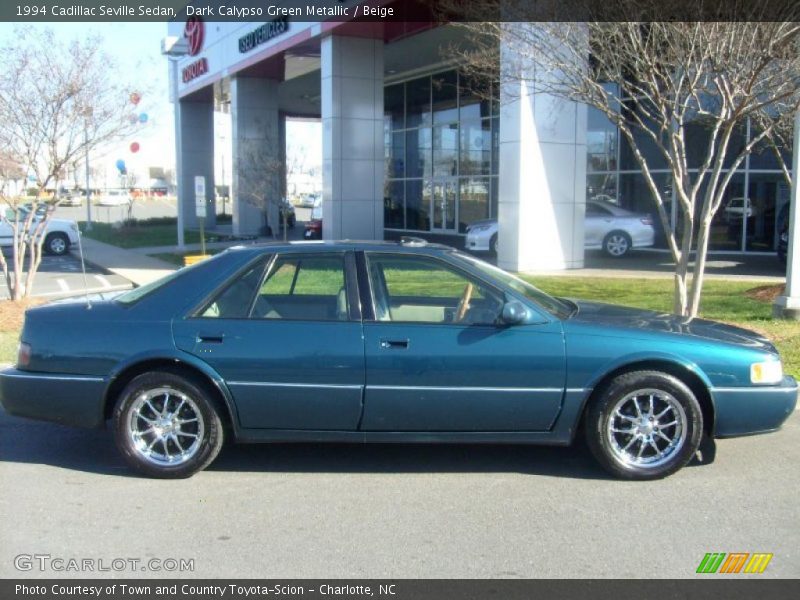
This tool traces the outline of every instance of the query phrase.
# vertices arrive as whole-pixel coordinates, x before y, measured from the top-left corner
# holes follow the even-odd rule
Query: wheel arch
[[[703,417],[703,428],[708,435],[713,437],[715,422],[716,407],[710,389],[711,385],[703,373],[696,366],[685,363],[677,359],[662,357],[651,357],[649,358],[637,358],[623,364],[618,364],[595,379],[581,409],[579,421],[582,427],[590,404],[600,395],[613,379],[625,373],[646,370],[663,372],[675,377],[688,386],[695,396],[700,405]]]
[[[156,354],[133,358],[117,368],[110,376],[103,400],[103,414],[104,420],[108,420],[111,416],[118,397],[128,383],[140,374],[150,371],[164,370],[180,375],[194,379],[205,386],[210,393],[211,400],[217,406],[221,420],[225,426],[230,428],[234,436],[238,438],[238,416],[234,402],[222,377],[204,363],[193,358],[168,354]]]

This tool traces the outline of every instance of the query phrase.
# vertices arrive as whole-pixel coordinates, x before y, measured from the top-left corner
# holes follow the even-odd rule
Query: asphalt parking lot
[[[107,292],[131,288],[131,283],[122,277],[86,262],[86,278],[84,278],[77,249],[73,253],[58,257],[45,255],[42,259],[42,263],[35,277],[32,296],[44,298],[64,297],[86,293]],[[0,278],[0,298],[8,297],[6,282]],[[5,252],[11,268],[10,251]]]
[[[692,578],[705,552],[767,552],[775,554],[765,573],[746,577],[800,577],[800,501],[797,495],[800,458],[800,417],[796,412],[779,433],[720,441],[703,449],[706,463],[690,466],[664,481],[631,484],[608,479],[594,464],[583,447],[351,445],[263,445],[226,447],[211,468],[185,481],[156,481],[133,476],[117,455],[109,431],[76,430],[0,415],[0,577],[82,577],[82,573],[16,571],[14,556],[37,553],[66,558],[195,559],[195,572],[166,574],[187,577],[375,577],[500,578],[535,577]],[[142,572],[137,577],[160,577],[165,573]]]

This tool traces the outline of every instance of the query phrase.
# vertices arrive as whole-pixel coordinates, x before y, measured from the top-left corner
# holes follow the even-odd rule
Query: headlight
[[[751,364],[750,373],[751,382],[755,384],[772,384],[779,383],[783,380],[782,361],[769,361]]]
[[[489,227],[488,225],[481,225],[479,226],[475,226],[473,227],[468,231],[473,232],[481,232],[486,231],[490,228]]]

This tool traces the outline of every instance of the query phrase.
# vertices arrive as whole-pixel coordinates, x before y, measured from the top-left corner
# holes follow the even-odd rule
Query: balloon
[[[135,105],[139,103],[141,99],[141,95],[137,92],[134,92],[130,94],[130,102]]]
[[[141,113],[138,119],[140,123],[145,123],[148,121],[148,117],[147,113]]]
[[[121,172],[125,170],[125,161],[122,159],[118,159],[115,164],[116,164],[117,169]]]
[[[130,146],[130,151],[133,153],[139,152],[140,146],[138,142],[132,142]]]

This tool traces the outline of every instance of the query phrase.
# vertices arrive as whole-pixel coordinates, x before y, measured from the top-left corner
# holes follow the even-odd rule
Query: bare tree
[[[787,126],[800,101],[800,23],[797,4],[786,0],[782,21],[741,21],[742,14],[725,14],[726,3],[720,3],[716,22],[624,22],[608,20],[610,8],[606,7],[604,21],[575,23],[552,22],[523,23],[531,5],[523,0],[484,0],[479,3],[484,12],[492,3],[505,22],[462,22],[457,25],[466,29],[472,42],[468,49],[454,48],[470,72],[501,81],[501,103],[517,101],[522,93],[539,93],[588,105],[604,114],[619,130],[641,169],[653,199],[675,265],[674,312],[693,318],[699,309],[712,220],[719,209],[733,175],[749,153],[765,146],[781,147],[789,137]],[[642,14],[642,3],[649,2],[650,14],[657,15],[670,0],[616,0],[612,3],[618,17]],[[656,183],[654,156],[670,171],[673,183],[671,190]],[[669,215],[669,202],[677,202],[678,218],[674,228]],[[752,138],[743,140],[739,134],[751,120]],[[700,127],[704,131],[701,144],[689,129]],[[734,2],[736,10],[742,11],[742,3]],[[469,9],[454,0],[461,11]]]
[[[59,179],[83,154],[131,132],[134,126],[129,116],[129,90],[115,77],[109,78],[108,73],[113,71],[113,62],[100,50],[100,40],[96,38],[65,43],[55,37],[52,32],[23,28],[17,30],[13,41],[0,49],[4,59],[4,67],[0,72],[0,147],[16,157],[26,172],[35,178],[37,191],[29,211],[22,208],[22,198],[4,198],[13,211],[10,217],[2,215],[13,230],[13,275],[5,270],[11,300],[20,300],[29,294],[41,261],[47,226],[58,201],[45,203],[44,193],[47,187],[58,183]],[[44,202],[46,207],[43,212],[39,209]]]

